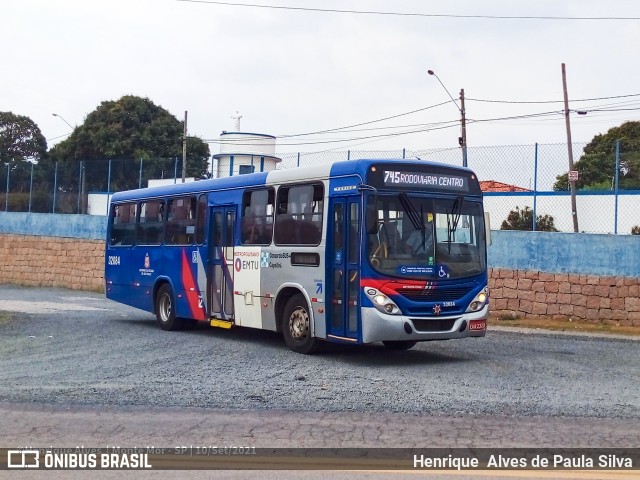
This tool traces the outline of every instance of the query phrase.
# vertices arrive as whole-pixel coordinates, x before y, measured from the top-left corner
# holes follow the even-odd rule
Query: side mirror
[[[486,241],[487,245],[488,246],[492,244],[491,233],[490,219],[490,215],[489,212],[484,212],[485,232]]]

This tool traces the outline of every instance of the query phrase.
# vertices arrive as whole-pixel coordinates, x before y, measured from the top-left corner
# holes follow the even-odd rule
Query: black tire
[[[162,330],[173,331],[181,330],[184,326],[183,322],[176,318],[175,313],[175,304],[172,290],[169,284],[165,283],[157,291],[155,299],[155,312],[157,321]]]
[[[295,352],[303,354],[310,354],[317,350],[319,341],[312,337],[311,330],[311,318],[309,308],[304,296],[301,294],[296,294],[287,301],[281,321],[281,327],[285,341],[288,347]]]
[[[409,350],[417,344],[417,341],[412,341],[407,340],[403,341],[384,341],[382,342],[388,349],[400,351],[403,350]]]

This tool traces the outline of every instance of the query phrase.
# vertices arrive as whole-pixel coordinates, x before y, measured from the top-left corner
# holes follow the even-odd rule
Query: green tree
[[[0,112],[0,184],[3,192],[6,187],[8,173],[9,177],[9,207],[4,206],[5,196],[0,199],[0,208],[17,211],[26,210],[29,204],[29,193],[32,165],[41,161],[46,158],[47,147],[46,140],[33,120],[26,116],[18,115],[11,112]]]
[[[502,222],[501,226],[501,230],[520,230],[533,231],[533,210],[526,206],[521,210],[517,205],[516,208],[509,213],[507,219]],[[536,231],[542,231],[555,232],[559,231],[555,228],[553,216],[548,215],[538,215],[536,218]]]
[[[138,188],[140,159],[143,161],[143,187],[149,178],[174,177],[174,159],[179,159],[178,176],[181,172],[183,123],[169,112],[148,99],[135,96],[125,96],[116,101],[106,101],[87,116],[85,121],[65,140],[54,147],[51,152],[51,162],[58,162],[64,187],[68,192],[78,188],[79,162],[83,161],[85,172],[86,191],[107,189],[108,161],[112,160],[109,190],[114,191]],[[201,178],[207,176],[209,153],[209,146],[197,137],[187,137],[187,176]]]
[[[619,189],[640,189],[640,121],[628,121],[617,127],[612,128],[605,134],[597,134],[584,149],[584,153],[574,165],[575,170],[579,171],[579,178],[576,184],[576,189],[595,189],[599,188],[611,189],[613,185],[613,179],[615,175],[615,162],[616,142],[620,140],[620,156]],[[569,189],[568,174],[565,173],[556,177],[553,189],[559,191]]]
[[[47,149],[46,141],[39,128],[29,117],[18,115],[11,112],[0,112],[0,162],[7,164],[14,164],[29,160],[37,162],[45,156]]]

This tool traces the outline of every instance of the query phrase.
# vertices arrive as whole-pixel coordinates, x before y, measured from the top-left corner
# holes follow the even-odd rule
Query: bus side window
[[[154,201],[142,202],[140,205],[140,215],[138,227],[138,243],[146,245],[158,245],[162,242],[164,209],[164,201],[155,200]]]
[[[273,224],[274,201],[275,195],[273,188],[245,191],[243,195],[242,212],[242,218],[241,243],[249,245],[267,245],[271,243]]]
[[[195,197],[181,197],[168,200],[168,215],[166,225],[166,243],[176,245],[189,245],[193,243],[195,230]]]
[[[323,194],[324,190],[322,184],[308,184],[279,187],[274,239],[276,244],[291,245],[319,245],[322,233],[324,198]]]
[[[203,194],[198,197],[196,212],[196,222],[195,235],[196,243],[200,245],[204,244],[206,239],[205,236],[205,224],[207,213],[207,196]]]
[[[110,245],[132,246],[135,242],[136,203],[124,203],[126,204],[113,205],[111,210],[112,222],[110,238]]]
[[[212,224],[211,228],[213,229],[213,246],[218,247],[223,246],[222,238],[223,220],[222,213],[216,211],[213,215]]]
[[[349,202],[349,226],[350,232],[348,250],[348,262],[352,263],[356,263],[358,260],[360,241],[358,233],[359,233],[359,226],[360,222],[359,217],[359,207],[357,202]]]

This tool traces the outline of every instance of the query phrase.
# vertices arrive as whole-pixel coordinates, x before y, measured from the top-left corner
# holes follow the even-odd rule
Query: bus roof
[[[364,159],[341,161],[318,166],[302,167],[239,175],[229,177],[200,180],[195,182],[183,183],[178,179],[176,184],[158,186],[125,191],[114,193],[111,198],[112,203],[158,197],[206,192],[214,190],[221,190],[259,186],[267,184],[276,184],[300,180],[307,180],[354,175],[364,178],[371,165],[389,162],[396,162],[400,165],[413,165],[420,164],[431,167],[443,168],[455,172],[471,172],[469,168],[416,159],[402,159],[382,158],[380,159]]]

